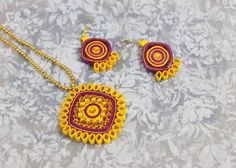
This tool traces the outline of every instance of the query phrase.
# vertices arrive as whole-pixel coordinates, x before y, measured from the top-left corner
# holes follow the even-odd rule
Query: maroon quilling
[[[177,71],[178,72],[179,70],[181,61],[177,58],[173,58],[173,54],[171,49],[170,46],[164,43],[158,42],[152,42],[148,43],[147,40],[141,40],[140,39],[139,44],[143,49],[142,54],[142,58],[144,65],[144,66],[148,71],[155,72],[156,74],[156,78],[158,81],[167,79],[170,77],[174,77]]]
[[[151,43],[147,43],[143,48],[142,56],[144,65],[147,70],[150,71],[154,72],[159,71],[163,71],[168,69],[171,67],[173,60],[173,56],[171,48],[167,44],[158,42],[149,42]]]
[[[116,64],[119,59],[119,55],[116,51],[112,51],[112,48],[110,43],[108,40],[97,38],[89,38],[85,35],[81,37],[82,44],[81,53],[81,60],[86,63],[92,66],[95,72],[104,72],[108,70],[111,70]]]
[[[72,104],[69,114],[69,122],[72,126],[76,128],[84,131],[98,133],[102,133],[106,132],[110,129],[115,118],[115,114],[117,110],[116,100],[111,96],[105,93],[98,92],[94,91],[86,91],[78,94]],[[80,118],[76,116],[77,111],[75,110],[76,108],[77,103],[81,101],[81,99],[83,96],[90,97],[101,97],[104,101],[106,98],[107,102],[111,102],[109,105],[109,103],[105,105],[104,106],[103,108],[107,109],[105,113],[107,116],[106,118],[102,120],[102,123],[95,123],[92,125],[97,125],[95,124],[102,125],[103,123],[104,127],[105,128],[96,129],[88,127],[91,124],[89,124],[84,121],[85,124],[80,124],[82,125],[77,124],[79,123],[83,123],[83,121],[80,121],[77,123],[75,121]],[[101,115],[101,110],[102,110],[100,106],[101,103],[93,102],[95,103],[91,103],[87,106],[85,108],[83,112],[86,116],[86,118],[95,118]],[[87,110],[89,106],[95,106],[98,108],[98,112],[93,116],[89,116],[91,115],[87,114]]]
[[[104,39],[96,38],[89,38],[91,39],[87,39],[82,45],[81,52],[81,57],[82,61],[88,64],[93,65],[94,65],[94,63],[104,62],[108,60],[110,56],[111,50],[111,46],[110,42]]]

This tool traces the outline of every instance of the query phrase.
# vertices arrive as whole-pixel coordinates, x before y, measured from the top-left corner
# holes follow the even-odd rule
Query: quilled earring
[[[158,42],[148,42],[147,40],[143,39],[138,42],[140,44],[138,45],[142,47],[142,58],[144,65],[145,68],[149,71],[156,73],[155,76],[158,81],[165,80],[166,80],[171,77],[175,77],[176,74],[180,69],[181,60],[178,58],[173,58],[173,54],[171,49],[170,46],[164,43]]]
[[[81,39],[82,44],[81,51],[81,60],[85,63],[89,64],[89,65],[93,66],[94,72],[104,72],[108,70],[111,70],[116,64],[119,59],[119,55],[118,52],[112,50],[112,48],[111,44],[108,40],[99,38],[89,38],[87,34],[89,26],[86,26],[82,34]]]

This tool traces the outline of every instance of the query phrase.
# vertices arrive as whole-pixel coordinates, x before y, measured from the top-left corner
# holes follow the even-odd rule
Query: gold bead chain
[[[69,77],[71,82],[69,86],[66,86],[56,80],[52,77],[45,71],[32,59],[23,51],[15,45],[9,41],[5,38],[1,36],[0,35],[0,40],[13,49],[17,52],[26,60],[45,78],[59,88],[63,90],[69,91],[70,90],[74,88],[76,81],[76,80],[70,69],[63,64],[58,61],[54,58],[46,53],[38,49],[29,43],[21,39],[16,36],[10,31],[2,25],[0,25],[0,30],[1,30],[8,35],[14,40],[20,44],[27,47],[32,50],[37,54],[53,63],[66,72],[66,73]]]

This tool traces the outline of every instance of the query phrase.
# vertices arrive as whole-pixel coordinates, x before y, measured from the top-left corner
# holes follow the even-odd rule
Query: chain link
[[[51,56],[35,47],[29,43],[19,38],[6,28],[2,25],[0,25],[0,30],[1,30],[8,35],[14,40],[20,44],[27,47],[43,58],[48,60],[66,72],[69,77],[71,82],[69,86],[66,86],[56,80],[45,71],[32,59],[22,50],[12,43],[5,38],[1,36],[0,35],[0,40],[13,49],[17,52],[34,67],[41,75],[60,89],[68,91],[74,88],[76,81],[76,80],[70,69],[63,64],[61,63]]]

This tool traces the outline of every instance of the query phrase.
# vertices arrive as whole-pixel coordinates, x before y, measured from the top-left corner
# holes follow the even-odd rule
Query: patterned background
[[[104,83],[118,89],[125,95],[128,106],[128,115],[125,123],[124,130],[117,140],[108,145],[94,146],[77,143],[62,135],[59,130],[57,117],[59,113],[60,105],[66,93],[58,89],[44,79],[13,50],[0,43],[0,145],[0,168],[21,168],[32,167],[55,168],[59,167],[80,168],[145,168],[149,167],[174,168],[196,168],[200,167],[209,168],[231,168],[236,167],[236,49],[236,0],[200,0],[196,1],[184,0],[121,0],[117,1],[105,0],[0,0],[0,23],[6,26],[19,36],[41,48],[71,68],[78,80],[77,84],[85,82],[95,82]],[[141,50],[134,44],[124,45],[120,40],[129,38],[145,38],[151,41],[157,40],[169,44],[176,55],[182,59],[182,69],[175,79],[161,82],[156,82],[153,74],[146,71],[141,61]],[[121,60],[113,70],[102,74],[94,74],[92,68],[80,61],[80,35],[85,25],[91,22],[94,17],[95,24],[90,31],[91,37],[102,37],[110,40],[113,44],[113,48],[121,53]],[[26,50],[36,61],[50,73],[62,81],[68,81],[65,75],[49,63],[39,59],[32,51]]]

